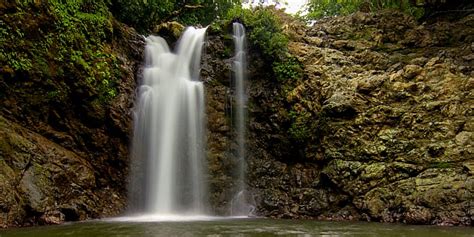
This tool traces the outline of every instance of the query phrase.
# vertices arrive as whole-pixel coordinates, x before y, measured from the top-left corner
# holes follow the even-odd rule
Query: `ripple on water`
[[[250,218],[246,216],[237,216],[225,217],[219,216],[197,215],[135,215],[133,216],[125,216],[121,217],[109,218],[102,219],[102,221],[109,222],[181,222],[204,221],[216,221],[222,220],[243,219]]]

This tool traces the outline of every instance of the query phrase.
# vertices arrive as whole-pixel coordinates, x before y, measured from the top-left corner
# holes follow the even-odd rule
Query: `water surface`
[[[63,225],[14,229],[0,231],[0,237],[29,237],[84,236],[88,237],[109,236],[126,237],[130,236],[145,237],[168,236],[211,236],[215,237],[222,236],[314,236],[329,237],[352,236],[373,236],[434,237],[474,237],[474,227],[454,227],[420,226],[358,222],[328,222],[305,220],[281,220],[259,219],[220,219],[210,218],[205,220],[191,220],[150,222],[128,221],[110,221],[110,220],[69,223]]]

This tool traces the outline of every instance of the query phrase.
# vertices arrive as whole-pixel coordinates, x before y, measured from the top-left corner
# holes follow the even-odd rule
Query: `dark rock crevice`
[[[474,190],[473,133],[472,110],[474,35],[474,18],[472,14],[452,22],[444,21],[422,24],[398,12],[385,11],[377,13],[357,13],[349,16],[324,19],[308,28],[297,22],[285,22],[287,29],[297,29],[300,34],[289,43],[289,51],[303,65],[304,75],[298,80],[278,82],[269,64],[255,48],[249,50],[249,126],[246,182],[258,215],[280,218],[306,218],[340,220],[370,220],[416,224],[474,225],[472,203]],[[121,23],[113,21],[113,38],[108,45],[121,63],[117,95],[106,106],[96,104],[79,85],[58,84],[53,87],[72,91],[75,97],[57,101],[40,100],[52,86],[36,75],[20,72],[13,74],[1,70],[0,154],[0,226],[17,226],[37,224],[50,224],[116,215],[125,209],[130,137],[132,133],[131,111],[136,86],[139,82],[144,42],[143,37]],[[209,32],[203,60],[202,77],[206,88],[210,198],[215,214],[228,214],[235,184],[235,132],[232,126],[232,94],[231,81],[232,41],[220,32]],[[298,137],[298,131],[310,131]],[[75,74],[66,74],[73,79]]]
[[[465,143],[467,137],[472,137],[472,116],[469,106],[473,103],[468,91],[472,89],[472,61],[466,60],[473,51],[469,39],[473,29],[460,27],[473,20],[471,15],[453,22],[442,21],[421,26],[415,21],[400,13],[388,11],[368,14],[359,13],[346,17],[323,20],[313,27],[306,30],[306,34],[290,43],[290,52],[304,64],[305,75],[301,81],[296,81],[288,99],[279,93],[281,89],[278,84],[256,82],[261,79],[272,81],[269,75],[250,74],[252,85],[259,88],[251,89],[251,103],[258,105],[251,112],[249,171],[249,183],[256,197],[258,210],[263,215],[276,217],[349,219],[341,210],[350,210],[352,218],[417,224],[472,225],[469,212],[465,211],[465,203],[474,196],[462,182],[471,183],[472,177],[464,167],[472,162],[472,142]],[[332,210],[325,205],[326,199],[318,199],[318,204],[327,207],[309,212],[306,208],[311,199],[297,198],[308,191],[294,186],[298,176],[293,176],[290,167],[308,168],[321,174],[307,178],[319,184],[309,189],[343,200]],[[313,127],[311,136],[301,141],[289,139],[288,132],[291,122],[284,114],[295,105],[310,111],[306,126]],[[446,37],[460,34],[466,37],[454,37],[448,41]],[[410,36],[415,33],[424,36],[418,39]],[[454,202],[440,197],[448,194]],[[448,173],[452,173],[456,178],[446,179]],[[432,204],[422,204],[420,199]],[[427,186],[419,186],[423,183],[431,183]],[[260,92],[252,94],[252,89]]]

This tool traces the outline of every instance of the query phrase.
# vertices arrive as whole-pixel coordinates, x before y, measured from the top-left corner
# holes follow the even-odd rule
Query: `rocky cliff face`
[[[359,14],[323,20],[310,27],[288,21],[284,28],[291,37],[290,51],[304,67],[303,78],[278,82],[272,74],[271,64],[264,61],[256,49],[250,49],[249,90],[248,183],[251,203],[256,206],[256,214],[279,218],[351,219],[424,224],[470,225],[474,223],[474,157],[473,153],[474,63],[474,14],[454,22],[418,23],[408,16],[392,12]],[[104,44],[119,60],[120,73],[115,75],[117,95],[105,103],[97,103],[95,89],[73,81],[80,78],[78,71],[58,75],[52,72],[53,84],[41,74],[13,70],[3,65],[0,71],[0,226],[61,223],[66,220],[79,220],[115,215],[125,210],[129,137],[131,133],[131,109],[142,56],[143,40],[131,29],[114,21],[111,39]],[[231,74],[232,41],[223,32],[210,30],[203,60],[202,77],[206,86],[208,126],[208,152],[210,197],[216,213],[228,214],[233,193],[236,146],[233,142]],[[50,95],[51,87],[67,89],[67,97]],[[48,64],[48,71],[53,72],[62,66],[53,62]],[[26,26],[45,19],[32,17]],[[13,18],[6,14],[2,20],[11,23]]]
[[[470,225],[474,224],[474,180],[473,175],[474,149],[473,134],[474,78],[473,66],[474,14],[452,23],[441,21],[431,24],[419,24],[410,17],[394,12],[383,12],[375,14],[358,13],[350,16],[323,20],[308,28],[291,22],[286,25],[292,39],[290,50],[304,66],[304,78],[276,85],[268,75],[252,74],[251,97],[251,154],[249,160],[249,184],[253,189],[259,212],[264,215],[285,218],[304,217],[330,219],[356,219],[389,222],[402,222],[415,224]]]
[[[131,110],[137,73],[142,57],[143,40],[131,29],[118,22],[111,20],[109,40],[100,45],[101,49],[111,57],[104,60],[94,56],[101,57],[99,51],[94,51],[97,43],[90,35],[88,42],[80,42],[78,38],[61,38],[67,34],[61,33],[59,18],[47,4],[29,5],[33,10],[18,6],[14,3],[1,3],[2,50],[0,56],[0,139],[0,227],[56,223],[115,215],[123,211],[126,200],[126,186],[128,159],[128,138],[131,132]],[[116,74],[107,75],[109,79],[119,82],[113,85],[114,95],[103,99],[100,84],[84,79],[88,72],[89,67],[108,67],[112,57],[116,66]],[[81,64],[68,61],[74,59],[70,52],[78,53],[77,60],[82,60]],[[76,45],[60,46],[66,40],[75,40]],[[17,34],[28,35],[22,38],[12,38]],[[93,68],[90,72],[95,73]]]

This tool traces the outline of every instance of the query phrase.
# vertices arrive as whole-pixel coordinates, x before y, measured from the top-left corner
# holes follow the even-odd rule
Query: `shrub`
[[[373,11],[390,8],[394,9],[398,9],[410,14],[418,18],[422,16],[424,12],[423,9],[418,7],[413,4],[413,0],[310,0],[308,4],[308,13],[306,16],[307,19],[316,19],[328,16],[341,15],[346,15],[350,14],[359,10],[369,11]]]
[[[139,32],[146,33],[157,24],[173,20],[177,21],[185,25],[195,25],[199,24],[203,25],[207,25],[220,18],[226,15],[228,10],[235,5],[240,5],[240,0],[190,0],[186,1],[178,0],[113,0],[110,6],[112,13],[121,21],[137,29]]]
[[[51,93],[47,93],[49,99],[67,98],[70,90],[65,89],[63,85],[73,88],[80,88],[93,99],[95,98],[105,103],[116,95],[116,80],[119,73],[119,63],[116,57],[106,45],[113,33],[112,18],[105,1],[80,0],[74,1],[49,0],[37,3],[19,1],[10,6],[13,10],[0,17],[0,41],[2,45],[0,52],[0,63],[10,70],[12,74],[28,74],[30,78],[41,81],[48,86]]]
[[[279,18],[277,10],[273,7],[258,7],[254,9],[244,9],[241,7],[235,7],[228,12],[227,22],[238,21],[246,26],[248,34],[248,38],[251,44],[262,52],[265,60],[271,64],[275,78],[280,82],[290,79],[298,79],[302,74],[301,64],[292,56],[288,53],[288,44],[289,40],[282,30],[282,23]]]
[[[140,32],[145,32],[159,22],[174,10],[175,6],[175,1],[173,0],[113,0],[111,6],[111,10],[114,15],[118,19],[122,22],[133,27]]]
[[[290,137],[296,141],[301,143],[308,140],[310,138],[313,131],[312,130],[310,124],[312,120],[312,116],[311,113],[302,108],[298,106],[294,106],[292,110],[290,110],[289,115],[289,116],[291,123],[290,127],[288,130]]]
[[[282,61],[277,61],[273,63],[273,70],[275,74],[277,80],[281,82],[287,80],[293,80],[298,79],[302,77],[302,69],[301,65],[295,57],[293,57],[289,56],[286,60]]]
[[[243,8],[239,6],[230,10],[226,18],[231,21],[238,21],[243,23],[246,27],[249,33],[248,37],[251,43],[261,49],[264,55],[267,59],[272,60],[285,57],[287,52],[288,37],[284,35],[281,29],[282,25],[275,13],[276,9],[269,7],[266,8],[262,7],[258,7],[252,10]]]

